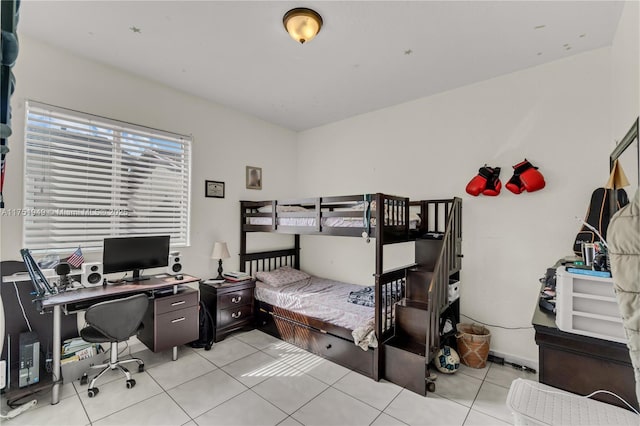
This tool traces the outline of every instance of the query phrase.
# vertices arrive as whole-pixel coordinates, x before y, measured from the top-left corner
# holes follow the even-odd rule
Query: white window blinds
[[[189,244],[189,216],[191,145],[190,137],[157,130],[30,101],[26,105],[25,162],[24,247],[34,250],[53,250],[83,248],[102,248],[103,238],[123,236],[171,235],[171,246],[183,246]]]

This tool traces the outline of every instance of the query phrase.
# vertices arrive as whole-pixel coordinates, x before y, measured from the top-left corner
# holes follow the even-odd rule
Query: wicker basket
[[[473,368],[485,368],[490,348],[491,335],[489,330],[485,327],[481,325],[473,324],[460,323],[456,325],[457,331],[456,338],[459,355],[463,364]]]

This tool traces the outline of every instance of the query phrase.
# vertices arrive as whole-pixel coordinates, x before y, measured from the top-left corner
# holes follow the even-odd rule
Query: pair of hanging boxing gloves
[[[514,174],[505,186],[507,189],[515,194],[519,194],[525,191],[532,192],[539,190],[545,187],[545,183],[543,175],[527,159],[514,166]],[[484,166],[479,169],[479,173],[470,181],[466,187],[466,192],[473,196],[477,196],[481,194],[488,196],[497,196],[501,192],[502,184],[499,178],[501,167],[492,167]]]

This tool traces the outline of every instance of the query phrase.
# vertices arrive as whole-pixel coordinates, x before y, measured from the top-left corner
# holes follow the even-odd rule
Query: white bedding
[[[374,308],[355,304],[348,302],[349,292],[362,289],[360,285],[349,284],[316,277],[310,278],[280,287],[273,287],[260,281],[256,283],[255,298],[275,306],[325,321],[338,326],[352,330],[352,334],[355,344],[365,350],[369,347],[377,347],[377,341],[375,334]]]

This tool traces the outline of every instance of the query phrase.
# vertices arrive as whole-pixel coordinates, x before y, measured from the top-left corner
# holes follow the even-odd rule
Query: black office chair
[[[93,343],[110,343],[110,363],[92,366],[91,368],[104,368],[101,372],[92,379],[88,391],[88,397],[94,397],[99,391],[95,384],[98,379],[108,371],[118,369],[126,375],[126,387],[130,389],[135,386],[135,380],[131,378],[131,374],[122,364],[133,362],[139,363],[138,372],[144,371],[144,361],[137,358],[118,360],[117,342],[127,341],[130,337],[135,335],[143,328],[142,321],[148,305],[148,300],[146,294],[138,294],[130,297],[98,303],[88,308],[85,313],[85,318],[87,326],[80,331],[80,335],[85,341]],[[86,373],[82,380],[83,385],[87,381]]]

